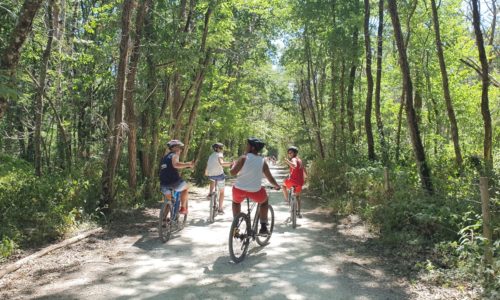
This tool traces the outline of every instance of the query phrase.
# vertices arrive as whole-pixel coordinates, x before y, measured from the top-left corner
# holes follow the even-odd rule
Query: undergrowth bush
[[[94,177],[95,166],[89,165],[74,168],[72,173],[53,172],[48,176],[36,177],[32,166],[25,161],[5,156],[0,156],[0,250],[2,257],[8,257],[18,245],[22,247],[37,246],[57,238],[70,229],[87,214],[95,212],[98,198],[96,178],[101,177]]]
[[[394,246],[410,245],[432,250],[432,260],[428,263],[444,268],[451,268],[463,270],[464,276],[477,276],[483,279],[483,287],[494,286],[485,290],[491,291],[500,286],[499,278],[500,264],[500,228],[499,211],[498,178],[491,179],[492,186],[490,191],[492,216],[494,265],[484,267],[482,260],[484,241],[482,234],[482,226],[481,203],[478,182],[479,174],[475,168],[465,168],[463,176],[450,176],[442,174],[453,174],[453,163],[436,163],[443,167],[433,174],[434,191],[432,195],[426,194],[419,185],[415,165],[393,168],[389,171],[390,188],[387,192],[384,187],[384,169],[381,164],[360,159],[354,160],[336,160],[330,159],[311,166],[310,175],[310,188],[321,193],[322,197],[330,207],[340,214],[356,213],[362,215],[380,235],[381,240],[386,244]]]

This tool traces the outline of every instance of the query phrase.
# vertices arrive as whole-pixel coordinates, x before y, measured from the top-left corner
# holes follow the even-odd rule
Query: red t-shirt
[[[295,157],[295,158],[292,158],[292,162],[295,159],[295,162],[297,166],[298,167],[294,168],[290,167],[290,180],[296,184],[302,186],[304,183],[304,172],[302,164],[302,162],[299,158]]]

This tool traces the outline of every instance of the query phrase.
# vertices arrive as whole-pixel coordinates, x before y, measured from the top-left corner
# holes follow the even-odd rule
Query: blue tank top
[[[177,169],[173,167],[172,159],[174,154],[176,153],[172,152],[171,152],[169,153],[163,157],[160,163],[159,173],[160,181],[161,186],[169,186],[174,185],[181,181],[182,180]]]

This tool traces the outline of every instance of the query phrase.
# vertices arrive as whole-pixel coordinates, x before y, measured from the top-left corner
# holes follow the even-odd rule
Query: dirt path
[[[284,203],[281,192],[270,192],[270,201],[276,212],[275,230],[269,245],[263,248],[252,242],[247,258],[240,265],[230,262],[227,243],[230,224],[230,201],[226,202],[226,215],[219,216],[213,224],[207,223],[208,201],[203,198],[206,190],[194,188],[190,203],[189,225],[165,245],[158,240],[156,227],[156,209],[149,209],[141,213],[123,214],[110,230],[45,256],[0,279],[0,299],[235,299],[431,299],[433,295],[428,292],[417,293],[408,288],[407,282],[386,273],[384,265],[380,258],[365,255],[358,252],[369,235],[362,223],[354,217],[342,220],[338,226],[327,212],[306,206],[303,211],[303,218],[298,220],[298,226],[295,230],[287,223],[288,209]],[[273,169],[278,178],[284,176],[284,170]],[[230,188],[226,186],[226,195],[230,195]]]

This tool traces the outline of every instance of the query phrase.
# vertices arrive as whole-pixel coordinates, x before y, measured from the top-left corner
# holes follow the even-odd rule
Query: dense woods
[[[339,214],[361,214],[388,246],[417,245],[429,250],[429,263],[445,268],[461,268],[464,278],[480,277],[487,292],[499,284],[499,220],[500,125],[499,41],[497,29],[498,5],[496,0],[361,1],[197,0],[158,1],[150,0],[23,0],[5,0],[0,6],[0,253],[6,258],[18,248],[40,245],[56,238],[82,222],[108,220],[114,209],[140,208],[158,201],[157,165],[169,139],[181,139],[186,145],[183,159],[198,161],[195,169],[184,174],[195,184],[206,184],[203,174],[211,143],[218,141],[226,144],[226,158],[241,155],[246,137],[257,136],[269,143],[264,154],[283,157],[287,145],[297,145],[310,170],[309,192]],[[491,240],[484,239],[479,177],[488,177]],[[492,248],[494,260],[483,263],[484,246]]]

